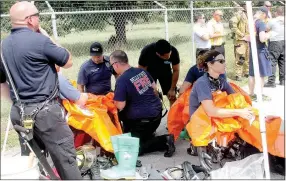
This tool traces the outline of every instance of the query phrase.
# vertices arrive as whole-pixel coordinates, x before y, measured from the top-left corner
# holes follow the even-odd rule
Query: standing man
[[[234,43],[235,65],[235,74],[236,72],[235,80],[237,81],[241,81],[243,76],[248,78],[249,72],[249,42],[249,38],[248,21],[246,13],[246,3],[241,1],[240,5],[244,8],[243,9],[238,11],[230,20],[229,25],[231,30],[234,35]]]
[[[223,12],[220,10],[216,10],[213,15],[213,17],[207,24],[207,28],[209,32],[211,44],[211,49],[214,49],[220,52],[225,56],[225,52],[224,43],[225,45],[224,38],[224,27],[222,22]]]
[[[270,1],[265,1],[264,3],[264,7],[266,7],[268,11],[268,15],[267,18],[271,19],[272,18],[271,9],[272,5]]]
[[[207,27],[205,22],[205,18],[204,14],[199,14],[195,16],[194,17],[195,22],[194,27],[194,39],[196,47],[196,58],[198,58],[199,52],[206,50],[208,50],[211,48],[210,33],[210,32]]]
[[[267,33],[265,20],[266,20],[268,15],[268,11],[266,7],[262,6],[264,7],[260,7],[259,11],[257,13],[257,18],[258,18],[255,22],[256,42],[257,46],[258,60],[259,66],[260,80],[255,80],[253,64],[252,55],[250,55],[249,76],[249,92],[250,96],[254,102],[257,98],[257,96],[255,93],[254,95],[255,81],[262,81],[261,82],[262,87],[259,87],[263,93],[264,79],[264,78],[272,75],[271,67],[271,63],[269,59],[269,56],[267,47],[266,43],[267,43],[270,37],[270,33]],[[263,94],[263,98],[266,102],[267,101],[271,99]]]
[[[276,67],[278,62],[279,73],[279,77],[280,85],[284,85],[285,83],[285,38],[284,33],[285,27],[284,8],[282,7],[278,7],[275,14],[277,16],[268,22],[268,27],[271,32],[270,41],[268,48],[270,55],[271,62],[272,68],[272,75],[268,77],[268,81],[265,85],[264,87],[276,87],[275,80],[276,82]]]
[[[164,95],[167,95],[170,103],[170,108],[176,100],[176,87],[179,76],[180,66],[180,59],[179,54],[176,48],[167,41],[162,39],[155,42],[157,43],[152,43],[144,47],[139,58],[139,68],[142,68],[148,71],[154,79],[155,83],[159,80],[162,90]]]
[[[21,125],[26,116],[34,117],[34,140],[40,139],[45,145],[62,180],[71,179],[82,179],[80,172],[77,165],[73,134],[66,122],[63,115],[63,110],[58,101],[58,80],[55,65],[65,68],[68,68],[72,66],[71,54],[65,49],[54,44],[48,37],[36,32],[39,28],[39,13],[36,7],[32,4],[26,1],[22,1],[14,4],[10,10],[10,16],[12,24],[11,34],[7,38],[3,40],[1,48],[3,56],[8,68],[22,104],[20,105],[16,98],[14,93],[10,85],[10,96],[13,103],[10,116],[13,125]],[[1,84],[11,80],[6,79],[6,72],[1,71]],[[43,104],[43,108],[37,113],[32,113]],[[24,115],[20,113],[22,105],[24,108]],[[48,100],[48,102],[44,104]]]
[[[91,58],[81,65],[78,75],[78,81],[77,79],[78,88],[80,92],[84,92],[91,93],[97,95],[105,95],[109,92],[111,91],[111,80],[112,72],[110,68],[109,57],[107,56],[103,56],[103,49],[101,44],[97,42],[94,42],[90,47],[90,54]]]
[[[166,157],[171,157],[175,151],[174,140],[174,136],[170,135],[154,136],[155,131],[160,126],[162,115],[162,105],[160,100],[156,93],[156,85],[149,73],[141,68],[134,68],[129,65],[127,56],[125,52],[120,50],[115,50],[110,56],[110,62],[115,71],[120,75],[116,82],[114,97],[115,105],[119,111],[119,118],[123,123],[124,133],[130,132],[133,137],[138,137],[140,140],[140,144],[139,155],[155,151],[166,151],[164,155]]]

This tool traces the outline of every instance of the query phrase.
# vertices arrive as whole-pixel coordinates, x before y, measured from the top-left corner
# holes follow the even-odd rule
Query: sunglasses
[[[24,18],[26,19],[33,16],[39,16],[39,12],[35,13]]]
[[[218,60],[214,60],[222,64],[226,63],[225,62],[225,60],[224,59],[220,59]]]
[[[118,63],[119,62],[115,62],[111,64],[111,66],[112,68],[114,64]]]

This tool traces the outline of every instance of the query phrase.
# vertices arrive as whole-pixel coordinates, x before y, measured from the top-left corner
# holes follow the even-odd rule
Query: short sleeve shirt
[[[204,35],[209,34],[208,30],[206,26],[202,26],[196,23],[194,25],[194,39],[196,47],[196,48],[200,48],[204,49],[211,48],[211,44],[210,40],[203,40],[201,37]]]
[[[148,72],[142,69],[138,68],[131,68],[126,71],[118,78],[116,82],[114,100],[117,101],[126,101],[126,105],[123,111],[125,119],[131,119],[152,118],[158,116],[162,110],[162,106],[159,98],[155,94],[152,85],[153,81],[152,78]]]
[[[207,27],[211,35],[212,35],[217,32],[221,33],[222,35],[224,32],[224,27],[222,22],[218,22],[216,21],[212,18],[207,24]],[[209,39],[211,40],[211,45],[213,45],[217,46],[222,45],[224,40],[223,41],[223,37],[217,37]]]
[[[259,33],[264,31],[265,33],[266,31],[266,24],[261,20],[257,20],[255,23],[256,35],[257,49],[261,49],[266,48],[266,44],[267,43],[263,42],[264,43],[260,42],[259,37]]]
[[[200,69],[196,66],[198,65],[195,65],[190,68],[184,81],[188,82],[193,84],[195,81],[205,74],[205,71],[202,69]],[[225,74],[221,74],[220,77],[221,78],[226,78]]]
[[[105,56],[104,57],[104,62],[99,64],[94,63],[91,59],[87,60],[80,68],[78,75],[78,78],[77,83],[85,86],[86,92],[91,93],[97,95],[104,95],[111,91],[111,79],[112,73],[110,69],[109,57]]]
[[[155,42],[144,47],[141,52],[139,59],[139,65],[143,66],[147,66],[147,70],[151,75],[153,78],[164,77],[164,74],[166,74],[166,72],[170,73],[172,72],[171,67],[171,65],[176,65],[180,63],[180,59],[179,54],[176,48],[172,46],[171,45],[171,50],[172,52],[169,60],[165,60],[161,59],[156,53],[155,44]]]
[[[285,38],[285,34],[284,36],[285,30],[285,17],[283,16],[279,16],[277,17],[269,20],[268,25],[271,31],[271,34],[270,41],[283,41]]]
[[[63,75],[59,74],[58,73],[59,84],[60,98],[62,99],[66,99],[74,102],[78,100],[79,100],[80,96],[81,93],[70,83],[68,79],[66,79]]]
[[[65,65],[69,58],[69,54],[66,49],[57,46],[47,37],[39,33],[33,31],[27,28],[13,28],[10,35],[5,39],[3,41],[3,56],[8,67],[17,90],[20,98],[24,102],[41,102],[47,99],[55,88],[57,79],[57,73],[55,68],[55,64],[61,67]],[[11,88],[10,93],[12,101],[15,102],[16,100],[15,96]]]
[[[190,98],[189,97],[190,105],[189,109],[190,113],[190,116],[192,116],[194,112],[198,109],[201,104],[202,101],[207,100],[212,100],[212,93],[216,91],[211,85],[210,81],[207,74],[205,73],[204,75],[197,80],[193,87],[191,91]],[[218,90],[225,91],[229,94],[235,93],[234,92],[234,91],[230,85],[226,80],[225,78],[219,78],[221,82],[221,88]]]

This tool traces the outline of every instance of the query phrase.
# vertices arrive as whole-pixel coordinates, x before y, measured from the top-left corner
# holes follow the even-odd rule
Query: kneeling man
[[[130,132],[133,137],[138,137],[140,140],[140,144],[139,155],[155,151],[166,151],[164,155],[166,157],[171,157],[175,151],[174,140],[174,136],[170,135],[154,136],[155,131],[160,126],[162,115],[162,105],[160,100],[155,91],[156,89],[156,85],[149,73],[143,69],[131,67],[128,62],[128,58],[125,52],[120,50],[115,50],[110,56],[110,60],[111,66],[119,76],[116,83],[114,99],[116,107],[119,109],[119,118],[123,123],[123,128],[124,132]]]

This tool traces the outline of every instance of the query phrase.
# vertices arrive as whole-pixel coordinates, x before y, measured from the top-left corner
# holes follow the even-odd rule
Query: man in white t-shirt
[[[268,46],[269,54],[271,60],[272,70],[272,75],[268,77],[268,82],[263,86],[266,87],[272,87],[272,88],[276,87],[276,67],[278,63],[279,73],[279,79],[280,85],[285,85],[285,34],[284,36],[285,28],[285,27],[284,7],[282,7],[282,6],[277,8],[275,14],[275,18],[271,19],[270,20],[267,25],[268,25],[269,31],[271,32],[270,41]]]
[[[199,14],[194,17],[195,21],[194,28],[194,39],[196,47],[196,57],[197,57],[199,52],[202,50],[210,49],[211,48],[211,44],[209,32],[205,23],[205,17],[203,14]]]

